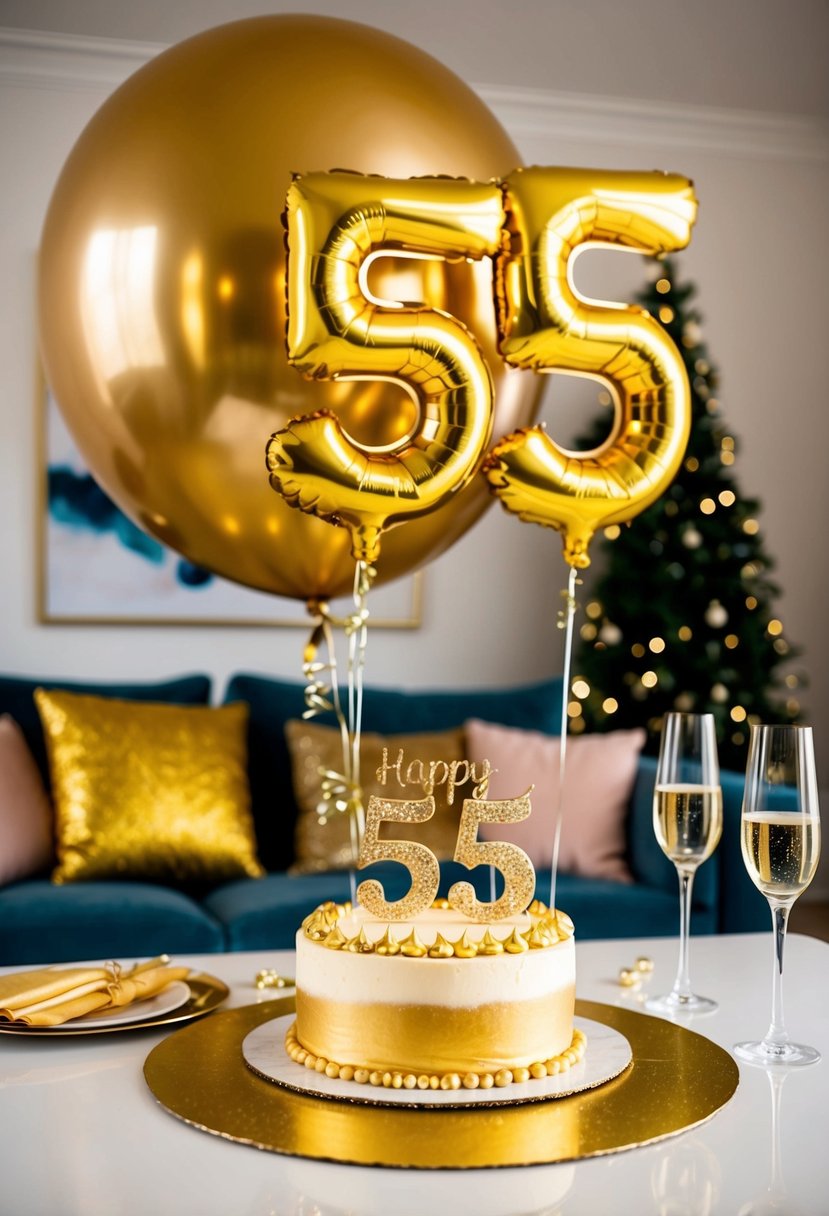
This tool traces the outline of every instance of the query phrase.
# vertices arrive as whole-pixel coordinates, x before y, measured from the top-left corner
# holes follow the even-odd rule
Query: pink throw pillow
[[[4,714],[0,719],[0,886],[26,877],[50,866],[54,861],[52,809],[42,779],[19,726],[10,716]]]
[[[559,870],[579,875],[633,882],[626,861],[625,819],[646,731],[637,729],[567,738]],[[480,839],[501,839],[517,844],[527,853],[538,871],[551,865],[559,789],[560,739],[536,732],[471,720],[465,724],[468,758],[480,765],[486,758],[496,771],[489,782],[488,799],[516,798],[534,785],[530,818],[512,825],[482,824],[479,830]]]

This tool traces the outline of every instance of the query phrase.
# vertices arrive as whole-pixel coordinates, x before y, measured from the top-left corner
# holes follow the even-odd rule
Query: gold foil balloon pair
[[[82,454],[105,490],[141,526],[196,564],[255,589],[316,602],[350,590],[354,557],[377,565],[378,582],[397,577],[442,552],[478,518],[489,501],[485,477],[475,477],[494,434],[485,476],[510,510],[563,531],[568,562],[584,566],[593,529],[634,515],[663,491],[680,461],[688,425],[687,383],[680,359],[655,323],[635,309],[603,308],[579,299],[568,282],[568,260],[581,244],[596,241],[652,252],[684,245],[694,210],[688,182],[662,175],[549,170],[508,173],[520,157],[501,127],[471,90],[435,60],[397,38],[347,21],[274,15],[227,24],[180,43],[136,72],[95,114],[64,165],[45,220],[40,261],[40,334],[48,378]],[[617,396],[617,429],[607,444],[591,455],[564,454],[540,430],[523,431],[535,413],[540,382],[521,368],[599,376]],[[280,217],[289,187],[288,220],[295,219],[288,284]],[[377,178],[313,172],[342,164]],[[274,431],[268,458],[275,495],[262,468],[262,452]]]
[[[583,301],[570,281],[571,260],[588,242],[657,254],[686,245],[697,206],[688,180],[667,174],[535,168],[516,171],[500,184],[440,179],[395,180],[349,174],[319,173],[296,177],[288,193],[288,359],[309,379],[396,381],[407,386],[416,404],[416,422],[396,444],[371,449],[354,441],[335,414],[324,410],[294,421],[271,438],[266,455],[273,487],[294,507],[350,530],[354,559],[372,564],[380,557],[380,535],[395,525],[441,508],[477,472],[492,430],[492,381],[484,354],[465,326],[443,310],[376,297],[367,281],[365,270],[378,255],[491,261],[501,354],[510,366],[544,372],[557,370],[603,379],[616,401],[616,425],[610,439],[593,453],[565,452],[539,427],[500,438],[482,467],[490,485],[507,508],[523,519],[552,527],[563,533],[565,558],[575,569],[589,565],[588,546],[597,527],[632,518],[664,492],[682,460],[690,424],[690,391],[681,357],[661,326],[641,309]]]

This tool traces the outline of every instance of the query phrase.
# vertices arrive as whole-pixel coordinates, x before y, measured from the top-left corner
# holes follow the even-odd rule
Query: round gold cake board
[[[735,1063],[725,1051],[702,1036],[665,1020],[595,1002],[577,1001],[576,1014],[616,1028],[632,1044],[633,1064],[620,1076],[599,1088],[545,1103],[473,1110],[393,1109],[303,1096],[254,1075],[244,1062],[240,1045],[254,1027],[293,1010],[293,996],[273,1001],[215,1014],[172,1035],[152,1050],[144,1065],[145,1078],[155,1097],[169,1112],[200,1130],[281,1154],[345,1163],[405,1168],[446,1169],[523,1166],[575,1160],[648,1144],[694,1127],[712,1117],[734,1094],[740,1077]]]

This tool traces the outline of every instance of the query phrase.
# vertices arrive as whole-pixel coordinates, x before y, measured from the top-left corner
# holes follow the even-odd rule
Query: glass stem
[[[771,910],[774,940],[773,974],[772,981],[772,1007],[771,1022],[766,1035],[766,1042],[782,1046],[789,1043],[789,1037],[784,1024],[782,981],[784,945],[790,908],[789,904],[769,901]]]
[[[691,905],[694,871],[684,868],[678,868],[680,891],[680,928],[679,957],[677,973],[673,989],[674,994],[683,997],[690,997],[692,993],[689,972],[689,942]]]

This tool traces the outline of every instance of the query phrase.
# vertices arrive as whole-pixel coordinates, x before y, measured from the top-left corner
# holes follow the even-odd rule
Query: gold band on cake
[[[526,1067],[519,1066],[487,1070],[465,1070],[457,1068],[441,1072],[435,1072],[414,1068],[374,1067],[371,1062],[342,1064],[306,1049],[296,1036],[296,1022],[286,1032],[285,1046],[287,1053],[294,1062],[331,1078],[379,1087],[399,1089],[452,1090],[500,1087],[564,1073],[583,1058],[586,1048],[586,1037],[581,1030],[574,1028],[570,1047],[552,1058],[534,1061]]]
[[[481,1005],[473,1009],[417,1004],[403,1004],[392,1007],[383,1003],[360,1002],[351,1004],[317,998],[298,990],[297,995],[297,1020],[301,1027],[302,1045],[313,1054],[346,1062],[356,1061],[373,1070],[399,1069],[402,1060],[410,1072],[440,1074],[447,1072],[486,1073],[509,1067],[526,1067],[559,1054],[562,1044],[569,1045],[575,994],[572,988],[561,991],[561,1000],[553,1007],[548,999],[509,1001]]]

